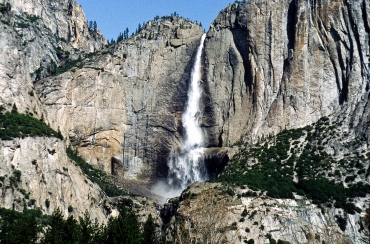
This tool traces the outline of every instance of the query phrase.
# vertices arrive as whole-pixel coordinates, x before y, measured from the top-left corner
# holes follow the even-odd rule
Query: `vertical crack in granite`
[[[311,0],[311,1],[296,0],[292,1],[247,1],[243,3],[235,3],[223,10],[212,24],[207,36],[209,37],[205,51],[209,60],[207,70],[207,80],[210,80],[210,94],[218,108],[215,115],[216,125],[214,129],[224,147],[241,139],[243,134],[247,136],[243,139],[254,141],[263,134],[274,134],[285,128],[297,128],[314,122],[321,117],[331,114],[347,104],[358,100],[368,79],[367,65],[369,36],[368,8],[366,1],[359,1],[344,0],[332,2]],[[230,51],[232,47],[236,48],[243,61],[243,65],[237,65],[224,58]],[[235,107],[225,105],[231,97],[235,102]],[[240,81],[245,82],[245,87],[236,85]],[[236,94],[241,94],[240,106]],[[223,131],[219,126],[229,124]]]

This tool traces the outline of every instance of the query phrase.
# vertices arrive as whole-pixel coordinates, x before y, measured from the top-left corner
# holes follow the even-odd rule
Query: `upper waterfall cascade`
[[[200,114],[199,104],[202,92],[202,88],[200,83],[201,79],[201,59],[204,42],[206,35],[203,33],[200,44],[197,50],[195,62],[191,72],[191,81],[188,92],[188,99],[185,111],[182,116],[182,123],[185,130],[185,134],[179,149],[173,149],[170,155],[168,162],[169,169],[168,182],[171,186],[184,189],[190,184],[197,181],[204,181],[208,179],[207,172],[202,156],[204,151],[204,141],[201,129],[198,122]]]

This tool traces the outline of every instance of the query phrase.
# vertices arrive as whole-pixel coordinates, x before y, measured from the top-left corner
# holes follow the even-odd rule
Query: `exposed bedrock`
[[[368,101],[366,92],[369,88],[369,34],[370,10],[368,1],[305,1],[301,0],[291,1],[274,1],[270,0],[248,1],[234,4],[221,11],[208,32],[205,44],[205,84],[207,91],[204,110],[213,112],[205,114],[204,125],[210,138],[210,145],[229,146],[241,139],[241,135],[248,135],[244,139],[255,141],[263,135],[275,134],[285,128],[297,128],[311,123],[322,117],[345,108],[348,115],[354,112],[356,104]]]
[[[57,76],[39,81],[36,86],[46,111],[46,120],[55,128],[59,127],[86,160],[90,163],[108,172],[112,172],[117,165],[117,160],[112,161],[112,157],[120,158],[125,172],[124,177],[128,179],[141,179],[146,181],[151,178],[167,176],[167,158],[173,145],[179,142],[182,133],[181,116],[187,97],[187,91],[193,59],[203,30],[199,25],[177,17],[169,17],[156,21],[149,21],[140,33],[115,45],[108,47],[89,59],[85,60],[82,68],[76,68]]]
[[[200,123],[204,133],[207,148],[226,148],[241,140],[255,142],[264,135],[275,134],[285,128],[301,127],[316,121],[320,117],[340,112],[347,116],[351,116],[359,134],[369,135],[367,122],[364,118],[368,112],[369,66],[369,28],[370,4],[366,1],[276,1],[260,0],[234,4],[221,11],[208,32],[202,56],[202,85],[204,92],[202,97]],[[143,30],[137,35],[105,49],[84,61],[82,68],[75,68],[60,75],[39,81],[36,85],[37,90],[45,109],[45,118],[55,130],[59,126],[61,130],[88,162],[110,173],[119,167],[112,158],[121,158],[125,178],[148,180],[167,176],[167,157],[174,146],[179,148],[183,131],[181,117],[187,98],[187,93],[193,59],[203,31],[200,26],[177,17],[170,17],[155,21],[149,21]],[[222,162],[217,160],[208,162]]]
[[[44,1],[36,0],[25,1],[18,0],[0,0],[0,4],[10,4],[10,11],[1,11],[0,16],[1,20],[0,25],[0,89],[1,93],[0,100],[0,105],[9,110],[14,103],[20,112],[28,112],[32,114],[36,117],[41,118],[43,111],[42,105],[34,94],[33,80],[50,75],[50,70],[62,64],[60,58],[62,52],[67,52],[70,58],[77,59],[79,53],[88,53],[101,49],[106,43],[106,41],[99,31],[93,33],[88,29],[88,25],[81,7],[77,2],[70,0]]]

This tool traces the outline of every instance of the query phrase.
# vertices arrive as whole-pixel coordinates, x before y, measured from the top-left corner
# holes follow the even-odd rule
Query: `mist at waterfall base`
[[[189,87],[187,104],[184,112],[182,116],[182,123],[185,133],[183,140],[174,146],[169,157],[168,162],[169,174],[168,172],[167,182],[162,181],[153,186],[152,191],[157,194],[167,198],[177,196],[190,184],[199,181],[206,181],[208,177],[203,157],[204,151],[203,147],[205,143],[203,138],[202,131],[198,121],[201,114],[199,107],[199,104],[202,93],[201,80],[201,58],[205,37],[205,33],[201,39],[201,41],[196,54],[195,62],[192,69],[191,76],[191,81]]]

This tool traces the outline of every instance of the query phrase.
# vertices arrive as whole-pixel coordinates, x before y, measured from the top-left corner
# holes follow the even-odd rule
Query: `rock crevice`
[[[217,126],[206,129],[208,134],[214,134],[216,139],[222,134],[222,146],[228,146],[241,139],[255,141],[263,135],[275,134],[285,128],[298,128],[314,122],[321,117],[331,114],[347,104],[356,103],[368,81],[369,71],[366,62],[369,53],[368,10],[368,4],[361,1],[340,1],[330,2],[304,1],[267,1],[247,1],[233,4],[221,11],[208,32],[205,47],[205,74],[210,96],[213,104],[208,104],[216,113],[210,115]],[[245,138],[240,137],[247,134]]]

